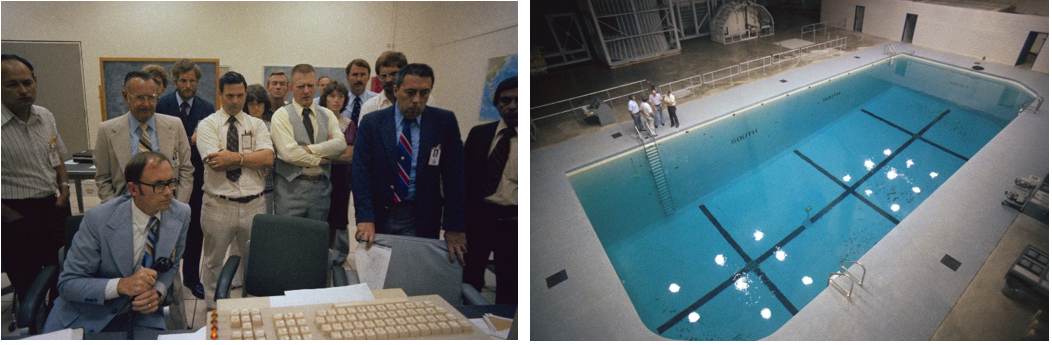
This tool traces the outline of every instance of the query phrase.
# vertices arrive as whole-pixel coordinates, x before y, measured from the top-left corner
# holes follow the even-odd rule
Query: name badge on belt
[[[431,150],[431,152],[428,165],[431,166],[438,166],[440,161],[441,151],[441,145],[438,145]]]

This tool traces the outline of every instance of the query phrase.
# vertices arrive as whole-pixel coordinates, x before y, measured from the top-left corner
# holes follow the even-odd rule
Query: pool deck
[[[850,300],[829,286],[767,340],[929,340],[1019,213],[999,204],[1014,178],[1048,173],[1049,139],[1048,104],[1036,113],[1024,111],[858,261],[867,267],[864,287],[856,287]],[[565,175],[569,171],[630,150],[641,149],[630,121],[589,135],[530,152],[530,336],[532,340],[664,340],[643,325]],[[678,112],[682,125],[679,129],[659,128],[659,140],[708,122],[742,108],[886,58],[883,45],[851,52],[842,56],[775,75],[679,106]],[[1048,100],[1048,75],[984,62],[985,73],[1016,81]],[[916,56],[970,69],[976,60],[910,45],[895,43],[898,52],[913,51]],[[954,272],[939,262],[946,253],[962,263]],[[547,278],[564,270],[568,279],[549,288]]]

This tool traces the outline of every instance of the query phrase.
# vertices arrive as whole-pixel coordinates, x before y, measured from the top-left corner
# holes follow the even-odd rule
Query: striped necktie
[[[510,150],[510,139],[516,136],[516,132],[514,128],[508,127],[500,131],[501,136],[498,140],[493,150],[488,157],[486,166],[487,170],[487,180],[485,181],[486,195],[491,195],[495,193],[505,170],[505,166],[509,156]]]
[[[228,121],[229,126],[228,128],[226,149],[231,152],[240,152],[238,138],[238,131],[236,127],[236,117],[230,117]],[[242,172],[240,168],[225,172],[227,179],[232,182],[237,182]]]
[[[147,238],[144,257],[143,260],[143,267],[148,268],[152,268],[154,261],[154,249],[158,234],[159,224],[158,218],[154,217],[151,217],[147,225]]]
[[[360,116],[361,106],[361,100],[359,95],[354,98],[352,110],[351,119],[355,124],[357,124]]]
[[[139,127],[141,131],[139,138],[140,138],[139,143],[139,152],[146,152],[153,151],[153,148],[149,132],[148,131],[149,127],[146,123],[142,123]]]
[[[398,169],[398,184],[393,199],[395,203],[399,203],[405,200],[408,196],[413,155],[412,148],[412,134],[410,128],[415,121],[407,119],[403,119],[402,129],[398,139],[398,150],[399,154]]]

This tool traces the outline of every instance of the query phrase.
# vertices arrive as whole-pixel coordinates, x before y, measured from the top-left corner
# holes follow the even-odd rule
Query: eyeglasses
[[[133,94],[129,97],[138,102],[145,102],[143,101],[156,102],[158,98],[159,97],[155,94],[143,95],[137,95]]]
[[[382,80],[385,79],[392,78],[396,78],[397,76],[397,70],[396,72],[392,72],[383,74],[378,74],[378,78]]]
[[[174,179],[166,181],[161,181],[150,184],[148,184],[141,182],[136,182],[141,185],[149,186],[153,188],[154,193],[159,193],[163,192],[165,188],[173,189],[173,191],[177,188],[180,181],[179,179]]]

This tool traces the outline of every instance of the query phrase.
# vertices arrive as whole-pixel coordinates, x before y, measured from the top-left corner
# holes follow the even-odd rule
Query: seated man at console
[[[136,154],[126,166],[124,172],[128,194],[117,197],[87,212],[72,242],[58,282],[59,296],[45,324],[44,331],[49,332],[66,328],[84,328],[86,332],[115,332],[146,328],[165,330],[166,325],[160,305],[178,270],[178,262],[183,253],[190,216],[189,205],[173,199],[173,191],[179,184],[165,155],[157,152],[149,151]]]

